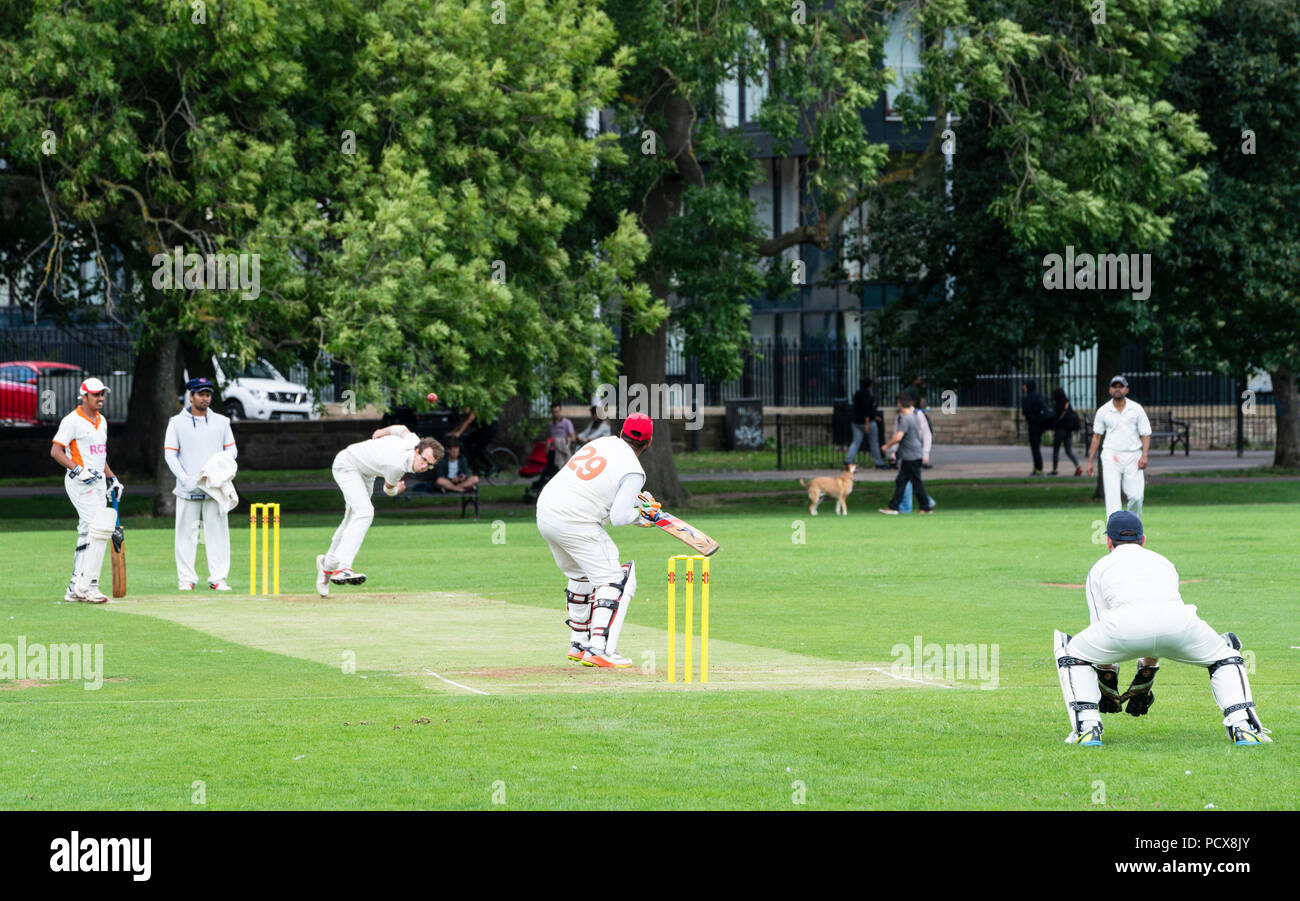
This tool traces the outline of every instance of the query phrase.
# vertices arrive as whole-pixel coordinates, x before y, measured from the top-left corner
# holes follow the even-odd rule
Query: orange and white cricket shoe
[[[567,656],[569,660],[577,662],[582,662],[585,653],[587,649],[582,645],[577,642],[572,642]]]
[[[627,668],[633,666],[633,661],[616,653],[605,651],[596,652],[590,648],[586,648],[580,661],[586,666],[612,668]]]

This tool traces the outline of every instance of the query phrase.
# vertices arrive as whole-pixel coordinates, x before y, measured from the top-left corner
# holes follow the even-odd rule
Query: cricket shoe
[[[80,602],[95,604],[101,604],[105,603],[109,600],[96,586],[91,586],[82,593],[77,593],[74,599]]]
[[[325,597],[329,595],[330,573],[325,568],[324,562],[325,558],[324,554],[316,556],[316,590],[320,596]]]
[[[1099,723],[1090,728],[1073,733],[1066,739],[1066,743],[1075,744],[1084,746],[1097,747],[1102,746],[1102,727]]]
[[[587,651],[586,647],[577,642],[572,642],[567,656],[569,660],[577,662],[582,662]]]
[[[212,590],[229,592],[233,590],[226,582],[224,579],[215,581],[209,583],[209,588]]]
[[[581,662],[586,666],[610,668],[627,668],[633,666],[633,661],[616,653],[605,651],[598,652],[588,648],[583,651]]]
[[[366,580],[366,575],[352,571],[351,569],[344,568],[333,572],[330,576],[330,580],[335,584],[346,585],[358,585],[363,584]]]
[[[192,582],[179,582],[178,585],[178,590],[183,591],[191,591],[195,590],[196,585]]]
[[[1232,739],[1237,746],[1256,746],[1266,743],[1272,743],[1272,739],[1265,734],[1255,730],[1248,722],[1232,727]]]
[[[78,600],[76,596],[75,591],[71,586],[65,592],[64,601],[69,603],[76,602]]]

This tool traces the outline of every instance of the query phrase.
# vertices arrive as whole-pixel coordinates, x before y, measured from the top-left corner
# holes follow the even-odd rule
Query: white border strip
[[[482,695],[488,695],[489,693],[454,681],[446,678],[426,668],[425,672],[439,679],[444,682],[462,689]]]

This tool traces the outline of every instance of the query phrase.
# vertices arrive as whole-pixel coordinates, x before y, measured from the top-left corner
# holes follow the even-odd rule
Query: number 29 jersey
[[[579,523],[603,523],[607,521],[620,483],[626,476],[635,475],[644,486],[645,473],[633,449],[620,436],[612,435],[594,440],[581,447],[545,486],[537,502],[537,517]]]

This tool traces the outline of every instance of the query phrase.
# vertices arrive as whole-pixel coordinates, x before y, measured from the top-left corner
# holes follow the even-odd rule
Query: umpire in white
[[[187,383],[189,406],[169,420],[164,443],[165,460],[176,478],[174,493],[177,497],[175,540],[175,554],[179,590],[194,590],[198,580],[195,569],[199,529],[202,525],[209,574],[208,583],[210,590],[231,591],[226,581],[229,574],[230,552],[227,512],[219,501],[199,487],[200,475],[215,458],[224,453],[233,458],[238,454],[229,418],[210,410],[214,387],[208,379],[198,376]]]
[[[1124,375],[1116,375],[1111,380],[1109,390],[1112,399],[1096,410],[1086,473],[1090,477],[1094,475],[1094,461],[1100,448],[1103,455],[1103,481],[1107,518],[1121,508],[1121,488],[1128,499],[1127,509],[1141,517],[1144,496],[1144,471],[1147,466],[1151,432],[1150,421],[1141,405],[1127,398],[1129,387]]]
[[[1181,600],[1177,570],[1164,556],[1146,549],[1141,520],[1131,512],[1121,510],[1108,517],[1107,530],[1108,555],[1091,567],[1085,588],[1092,624],[1074,637],[1058,631],[1054,632],[1054,651],[1071,730],[1066,743],[1100,747],[1103,729],[1100,714],[1120,712],[1127,701],[1129,715],[1143,716],[1154,703],[1153,685],[1161,657],[1207,668],[1213,697],[1223,713],[1228,736],[1236,745],[1253,746],[1272,741],[1256,713],[1243,657],[1238,654],[1242,646],[1234,632],[1219,634],[1196,615],[1196,607]],[[1137,658],[1138,671],[1127,691],[1119,694],[1119,663]]]

